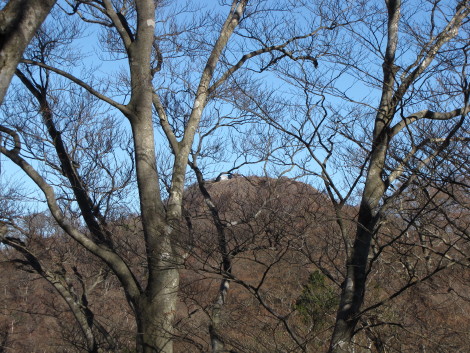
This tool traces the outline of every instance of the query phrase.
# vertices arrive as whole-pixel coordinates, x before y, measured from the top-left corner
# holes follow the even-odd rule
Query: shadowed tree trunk
[[[457,6],[453,17],[439,34],[433,37],[423,47],[423,51],[413,64],[400,75],[401,83],[397,84],[397,73],[400,68],[396,64],[396,55],[399,37],[399,28],[401,13],[401,0],[386,0],[388,18],[387,31],[387,45],[382,66],[383,70],[383,83],[381,100],[377,110],[372,138],[372,149],[359,211],[355,241],[347,262],[346,278],[343,283],[340,304],[332,337],[329,351],[337,353],[350,352],[352,348],[352,338],[360,316],[360,312],[365,296],[368,265],[368,259],[372,238],[376,233],[382,214],[382,204],[389,186],[404,170],[402,164],[387,176],[386,161],[392,138],[407,125],[422,119],[446,120],[467,114],[469,109],[467,96],[464,107],[447,113],[438,113],[427,110],[418,112],[405,118],[399,123],[392,125],[392,121],[405,94],[411,86],[429,66],[442,46],[457,35],[459,27],[470,12],[470,5],[468,1],[463,1]],[[441,151],[448,146],[449,141],[463,122],[462,118],[443,141],[444,141],[429,158],[424,160],[418,165],[417,170],[425,166],[437,152]],[[411,176],[401,187],[403,191],[415,177]],[[416,152],[411,150],[410,155]]]

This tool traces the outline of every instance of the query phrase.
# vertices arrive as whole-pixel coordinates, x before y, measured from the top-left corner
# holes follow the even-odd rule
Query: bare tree
[[[402,116],[401,120],[394,125],[392,122],[404,103],[405,96],[408,91],[426,71],[442,47],[457,35],[459,28],[470,13],[470,6],[467,2],[459,3],[454,14],[440,31],[431,30],[423,48],[414,61],[400,72],[400,82],[397,82],[397,76],[400,70],[396,62],[401,6],[401,1],[389,1],[386,3],[388,12],[387,25],[387,46],[384,54],[382,95],[375,120],[371,149],[360,207],[356,237],[347,262],[347,272],[343,286],[337,320],[331,343],[330,351],[335,352],[349,351],[349,342],[353,335],[365,293],[369,252],[372,239],[383,216],[384,208],[381,203],[391,196],[385,194],[390,185],[404,172],[404,164],[414,157],[421,146],[412,146],[408,154],[402,162],[389,171],[386,162],[391,147],[392,139],[408,126],[422,119],[437,120],[447,120],[459,118],[447,134],[442,137],[442,143],[435,146],[428,156],[417,163],[415,169],[397,190],[403,190],[413,181],[415,173],[428,165],[435,155],[447,147],[461,127],[470,108],[468,104],[468,87],[464,86],[461,107],[451,111],[441,113],[431,111],[427,109]]]
[[[415,204],[415,216],[407,218],[406,225],[398,235],[384,224],[402,211],[397,205],[407,191],[416,192],[427,188],[430,182],[423,176],[449,175],[442,181],[453,184],[452,174],[461,175],[466,172],[462,164],[454,164],[451,173],[446,162],[455,158],[469,139],[467,130],[469,106],[468,67],[468,19],[470,11],[469,2],[463,1],[449,5],[439,1],[426,3],[425,7],[417,9],[413,4],[390,0],[382,3],[370,3],[356,10],[360,21],[338,29],[336,40],[326,56],[320,60],[315,71],[304,64],[294,65],[278,65],[274,67],[304,100],[300,102],[293,93],[291,104],[283,107],[284,97],[278,99],[279,110],[257,105],[254,95],[247,93],[245,102],[263,120],[280,131],[290,146],[289,152],[281,152],[293,157],[300,173],[318,177],[322,182],[335,210],[342,241],[341,249],[345,259],[339,308],[330,347],[331,352],[352,352],[358,323],[370,309],[379,307],[384,302],[367,298],[367,284],[385,249],[401,241],[411,227],[417,235],[422,231],[413,228],[421,212],[425,212],[425,204]],[[456,262],[441,258],[428,273],[421,272],[418,280],[404,270],[404,276],[410,279],[387,298],[390,300]],[[345,208],[356,202],[360,204],[357,214],[356,230],[352,233],[347,224],[351,218]],[[283,155],[279,152],[271,158],[281,159]],[[428,202],[434,199],[431,192]]]
[[[241,23],[256,23],[256,17],[273,11],[269,6],[265,8],[257,4],[247,6],[248,1],[233,1],[227,6],[225,18],[207,13],[193,26],[181,27],[171,19],[174,13],[167,14],[165,5],[149,0],[124,1],[70,1],[69,15],[75,15],[90,26],[98,26],[103,36],[101,44],[112,57],[126,56],[128,66],[117,82],[92,85],[92,78],[78,78],[72,65],[64,68],[62,59],[50,54],[49,49],[65,43],[56,40],[45,31],[38,32],[40,50],[34,49],[23,59],[17,75],[34,99],[39,115],[34,125],[10,124],[8,106],[6,123],[1,125],[2,141],[0,152],[18,166],[39,188],[55,221],[67,234],[108,266],[119,280],[135,316],[137,350],[144,352],[173,352],[173,329],[179,284],[179,268],[183,260],[176,246],[180,231],[183,196],[188,158],[205,109],[217,97],[223,102],[232,78],[246,67],[249,60],[274,52],[273,63],[300,52],[295,43],[314,35],[315,31],[291,37],[279,29],[278,44],[260,42],[245,35]],[[121,162],[103,163],[104,156],[115,153],[115,137],[84,130],[84,120],[104,115],[103,111],[90,109],[85,103],[79,103],[77,111],[58,108],[68,106],[59,94],[65,86],[71,93],[69,97],[89,96],[106,103],[113,114],[122,113],[132,132],[132,155],[129,163],[135,167],[135,176],[114,178]],[[134,177],[137,189],[144,247],[144,273],[137,272],[119,249],[110,222],[114,214],[113,203]],[[171,156],[168,179],[162,178],[157,161]],[[51,76],[63,78],[61,85],[53,86]],[[195,13],[193,8],[183,8],[182,17]],[[156,146],[165,150],[165,157],[158,158]],[[155,136],[155,126],[164,140],[163,144]],[[115,121],[111,119],[106,131],[111,132]],[[86,224],[86,228],[76,226],[79,218]],[[201,28],[214,30],[209,37]],[[237,40],[231,40],[238,27]],[[185,63],[177,60],[187,54]],[[165,181],[167,188],[162,192],[161,187]],[[206,17],[214,21],[207,24]],[[308,60],[316,60],[310,54]]]

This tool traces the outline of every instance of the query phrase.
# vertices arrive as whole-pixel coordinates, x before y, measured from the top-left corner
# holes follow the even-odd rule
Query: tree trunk
[[[376,220],[366,205],[362,205],[360,211],[359,224],[352,253],[347,265],[347,275],[342,287],[341,299],[329,351],[331,353],[339,353],[350,352],[351,348],[351,340],[354,335],[354,330],[359,319],[358,314],[364,299],[367,267],[367,260],[373,233],[376,225]]]
[[[354,334],[354,330],[359,319],[358,315],[364,299],[368,259],[372,238],[375,232],[380,216],[380,203],[386,191],[386,185],[382,178],[390,137],[390,130],[387,123],[393,118],[394,109],[391,114],[385,109],[379,109],[376,119],[371,157],[359,211],[355,242],[347,262],[347,270],[346,277],[343,283],[340,304],[332,337],[329,352],[336,353],[349,352],[351,340]]]
[[[221,336],[220,328],[221,316],[221,312],[225,303],[225,298],[229,288],[229,281],[226,279],[222,279],[216,301],[213,305],[211,316],[211,323],[209,327],[209,331],[211,343],[211,353],[221,353],[225,351],[225,345],[223,340]]]
[[[140,296],[136,304],[136,319],[138,328],[137,341],[137,351],[148,353],[152,352],[173,353],[172,339],[173,327],[179,282],[179,277],[177,257],[173,248],[174,228],[166,218],[165,211],[161,202],[158,186],[158,176],[156,169],[152,123],[151,118],[140,122],[132,122],[136,152],[136,161],[142,216],[148,263],[148,281],[146,289]]]
[[[137,340],[137,352],[148,353],[173,353],[173,326],[176,309],[176,305],[179,282],[179,275],[177,269],[173,268],[163,269],[159,276],[160,290],[150,297],[147,293],[141,295],[136,312],[136,317],[138,329]]]
[[[17,66],[27,46],[57,0],[10,0],[0,13],[0,105],[6,93]]]
[[[382,178],[390,140],[390,125],[395,113],[396,105],[393,100],[396,70],[394,65],[396,48],[398,41],[398,29],[401,0],[390,0],[386,2],[388,13],[388,38],[383,67],[383,79],[381,100],[378,107],[372,137],[372,149],[359,211],[355,241],[351,253],[348,257],[346,278],[343,283],[340,304],[337,314],[335,326],[330,345],[329,353],[351,352],[351,341],[354,335],[354,330],[359,319],[358,315],[364,299],[368,258],[371,243],[380,215],[379,205],[386,191],[386,185]]]

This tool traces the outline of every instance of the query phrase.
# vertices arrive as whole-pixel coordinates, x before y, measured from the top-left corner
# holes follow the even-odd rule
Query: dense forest
[[[0,256],[1,281],[0,352],[210,352],[214,353],[299,352],[465,352],[470,346],[470,295],[469,103],[470,1],[434,0],[295,1],[283,0],[184,1],[168,0],[4,0],[0,2]]]

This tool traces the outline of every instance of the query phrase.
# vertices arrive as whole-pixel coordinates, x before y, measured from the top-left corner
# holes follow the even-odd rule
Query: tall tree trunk
[[[137,344],[137,351],[148,353],[152,352],[173,353],[172,339],[173,326],[179,282],[179,274],[177,266],[177,259],[172,243],[175,236],[175,228],[167,218],[166,213],[161,202],[158,184],[158,175],[156,171],[156,158],[154,148],[154,140],[152,122],[151,118],[132,122],[136,153],[137,176],[138,180],[141,205],[141,210],[147,254],[149,276],[147,286],[135,304],[136,308],[136,319],[138,327]]]
[[[385,0],[388,13],[387,36],[387,45],[384,57],[382,93],[375,120],[370,160],[360,207],[355,242],[347,263],[347,273],[343,284],[339,309],[337,315],[336,323],[330,346],[330,352],[349,352],[354,331],[359,318],[360,309],[364,299],[368,259],[371,242],[381,216],[380,206],[391,180],[391,176],[387,176],[385,167],[387,155],[390,145],[390,141],[407,119],[392,128],[392,121],[398,106],[408,89],[428,67],[441,47],[458,33],[459,27],[470,12],[468,5],[457,6],[455,15],[440,33],[431,39],[425,57],[415,61],[416,68],[412,70],[410,65],[405,74],[401,74],[401,83],[397,86],[396,76],[399,68],[395,63],[396,52],[398,43],[399,25],[401,6],[401,0]],[[428,115],[428,119],[449,119],[467,111],[466,106],[465,109],[457,110],[448,113],[440,114],[434,112]]]
[[[384,77],[383,79],[381,100],[378,107],[373,130],[371,155],[359,211],[355,240],[351,253],[348,258],[346,276],[342,286],[341,298],[330,346],[329,352],[334,353],[351,352],[351,341],[354,335],[354,330],[359,319],[358,315],[364,299],[368,258],[372,239],[380,216],[379,204],[386,191],[386,185],[383,179],[384,168],[391,135],[390,127],[396,108],[396,102],[393,101],[397,70],[395,66],[395,55],[398,42],[398,30],[400,15],[401,0],[385,0],[388,12],[387,37],[387,45],[384,59],[383,70]]]
[[[359,224],[352,252],[347,264],[347,269],[346,278],[343,283],[340,303],[330,347],[330,352],[339,353],[350,352],[351,348],[351,340],[354,334],[354,330],[359,319],[358,314],[364,298],[365,291],[367,264],[368,256],[372,238],[378,221],[378,217],[372,210],[370,203],[363,200],[360,209],[358,222]]]
[[[374,146],[368,171],[359,211],[355,242],[347,262],[347,270],[346,277],[343,283],[340,303],[330,347],[330,352],[338,353],[349,352],[352,337],[359,318],[360,309],[364,299],[368,259],[372,238],[376,231],[380,216],[379,204],[386,190],[386,185],[382,179],[382,175],[389,141],[387,125],[381,122],[391,120],[390,116],[385,117],[382,113],[378,113],[376,126],[376,130],[381,132],[375,133]]]
[[[138,329],[137,340],[137,351],[144,353],[173,353],[173,326],[176,309],[176,303],[179,280],[179,275],[177,269],[167,269],[161,277],[161,291],[152,296],[144,294],[140,298],[136,312],[136,317]]]
[[[173,353],[173,326],[179,282],[179,277],[176,258],[172,242],[175,235],[173,223],[169,218],[161,199],[159,180],[156,160],[152,105],[153,90],[150,60],[154,40],[155,22],[155,5],[153,1],[140,0],[136,2],[138,27],[135,39],[125,38],[126,33],[122,33],[124,44],[127,46],[131,76],[131,99],[127,107],[133,112],[128,117],[132,128],[135,151],[136,174],[139,193],[143,230],[147,255],[148,273],[148,280],[146,288],[134,303],[138,329],[137,338],[137,351],[148,353],[152,352]],[[174,219],[179,219],[178,214]],[[184,174],[180,177],[184,179]]]

